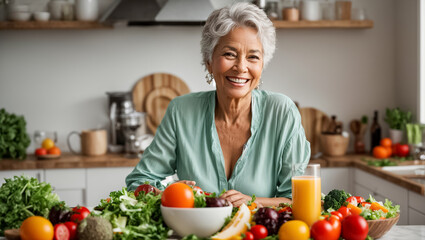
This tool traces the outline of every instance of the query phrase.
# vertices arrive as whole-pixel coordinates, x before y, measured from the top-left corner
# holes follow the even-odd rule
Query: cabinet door
[[[322,168],[321,171],[321,188],[322,193],[327,194],[328,194],[330,190],[337,189],[344,190],[351,193],[353,188],[352,183],[353,174],[352,173],[352,168],[344,167],[342,168]]]
[[[45,181],[51,184],[54,190],[58,195],[63,202],[64,200],[66,204],[71,207],[78,206],[76,205],[86,206],[86,169],[46,169],[45,172]]]
[[[37,181],[44,181],[44,174],[43,170],[8,170],[6,171],[0,171],[0,186],[5,182],[4,178],[12,178],[15,176],[20,176],[22,175],[35,178],[39,180]]]
[[[121,168],[93,168],[87,169],[87,206],[91,207],[95,207],[99,204],[101,199],[105,199],[109,196],[110,192],[120,190],[124,187],[126,187],[125,180],[126,176],[133,170],[133,167],[125,167]]]
[[[383,179],[358,169],[354,169],[354,175],[355,183],[367,189],[372,191],[368,193],[370,194],[378,200],[382,201],[386,198],[396,204],[400,205],[400,219],[397,225],[403,225],[408,224],[408,190]],[[355,192],[355,194],[361,195],[363,197],[367,198],[368,194],[364,192],[362,193]]]
[[[409,209],[409,224],[412,225],[425,225],[425,214],[419,212],[414,209],[410,208]]]
[[[409,207],[413,209],[414,209],[420,213],[425,215],[425,196],[417,194],[417,193],[409,191]],[[424,220],[425,222],[425,219]]]

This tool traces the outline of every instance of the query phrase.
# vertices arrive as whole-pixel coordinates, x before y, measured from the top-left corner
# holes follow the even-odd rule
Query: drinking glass
[[[309,164],[305,169],[305,164],[296,164],[292,166],[292,207],[294,219],[303,221],[311,227],[313,223],[319,219],[321,212],[321,189],[320,166],[319,164]]]
[[[34,133],[34,141],[37,146],[37,147],[41,146],[42,142],[47,138],[48,138],[52,139],[55,144],[57,143],[57,139],[58,139],[56,131],[46,131],[36,130]]]

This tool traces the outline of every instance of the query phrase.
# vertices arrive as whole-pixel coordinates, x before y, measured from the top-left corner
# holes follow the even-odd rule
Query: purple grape
[[[258,209],[258,211],[254,214],[253,221],[257,224],[265,226],[268,231],[268,235],[273,235],[277,234],[280,225],[278,225],[279,223],[279,215],[277,211],[271,208],[267,207],[263,207],[263,208]]]
[[[206,207],[223,207],[228,206],[230,205],[228,201],[225,199],[224,199],[217,197],[206,197]]]

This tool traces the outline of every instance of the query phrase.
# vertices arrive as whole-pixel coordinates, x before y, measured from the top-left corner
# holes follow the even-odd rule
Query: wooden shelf
[[[280,21],[273,21],[274,26],[278,29],[299,29],[303,28],[306,29],[319,28],[317,29],[324,28],[373,28],[374,24],[375,23],[371,20],[358,21],[350,20],[332,20],[310,21],[303,21],[305,20],[293,22],[289,21],[284,21],[278,20]]]
[[[6,21],[4,22],[0,22],[0,30],[26,30],[49,29],[112,29],[112,26],[96,22],[71,21],[50,21],[44,22],[30,21],[22,22]]]

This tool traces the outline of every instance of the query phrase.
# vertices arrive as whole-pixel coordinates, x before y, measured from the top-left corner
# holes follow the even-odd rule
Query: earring
[[[255,89],[258,90],[260,89],[260,87],[263,83],[262,79],[261,82],[257,85]]]
[[[211,84],[211,83],[214,79],[212,74],[211,73],[207,73],[205,77],[207,83],[210,84]]]

